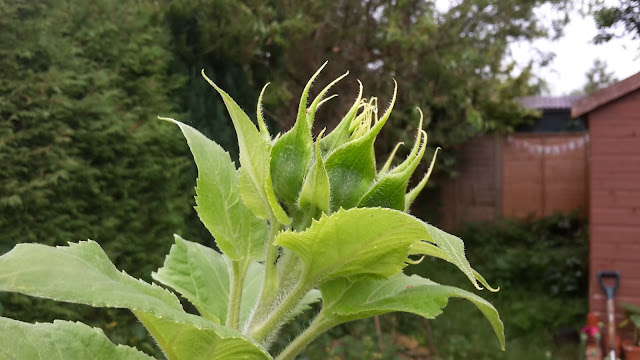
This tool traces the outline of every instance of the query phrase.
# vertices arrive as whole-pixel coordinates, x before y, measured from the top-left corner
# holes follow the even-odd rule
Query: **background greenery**
[[[510,131],[531,114],[514,102],[515,97],[540,93],[545,87],[531,69],[548,64],[551,55],[543,53],[522,70],[507,61],[509,42],[559,36],[566,21],[567,0],[458,0],[447,12],[438,12],[431,2],[415,0],[319,1],[263,0],[170,0],[148,1],[120,0],[0,0],[0,254],[24,241],[56,245],[90,238],[99,242],[117,266],[135,276],[150,280],[149,273],[159,267],[172,242],[172,232],[211,245],[211,238],[191,209],[196,172],[184,141],[175,127],[155,119],[156,115],[174,116],[194,126],[237,156],[234,132],[221,100],[199,76],[202,68],[253,117],[258,93],[266,82],[271,82],[265,97],[265,115],[274,133],[292,125],[298,96],[309,76],[326,60],[330,62],[319,82],[323,84],[349,69],[352,75],[335,88],[342,95],[321,108],[317,130],[335,125],[356,94],[358,78],[365,84],[365,96],[380,95],[380,104],[387,104],[395,78],[399,85],[399,97],[391,124],[379,138],[377,153],[383,156],[400,140],[410,145],[418,119],[417,106],[425,112],[430,145],[453,149],[470,137],[485,133]],[[565,228],[566,244],[561,245],[557,218],[549,224],[532,223],[470,228],[465,235],[472,263],[504,289],[495,300],[508,323],[508,334],[522,338],[543,328],[530,325],[563,318],[551,311],[543,321],[519,300],[541,296],[540,310],[565,300],[579,302],[576,294],[583,294],[584,249],[582,245],[583,226]],[[55,317],[83,321],[102,327],[114,341],[137,345],[149,353],[158,354],[142,327],[127,312],[98,310],[0,293],[0,309],[3,315],[28,321],[50,321]],[[433,323],[434,337],[445,349],[466,338],[465,327],[452,330],[460,335],[440,339],[447,325],[463,322],[468,307]],[[456,161],[452,151],[442,152],[436,171],[454,173]],[[635,8],[630,2],[609,18],[601,11],[602,26],[627,19],[623,15]],[[358,331],[360,325],[339,328],[329,336],[340,338]],[[425,261],[424,269],[446,278],[448,269]],[[551,11],[549,18],[541,19],[535,9],[546,4]],[[427,194],[418,200],[424,209],[437,202]],[[541,254],[553,247],[553,256],[529,256],[532,249]],[[414,323],[398,316],[398,330]],[[525,308],[511,312],[510,304]],[[559,264],[570,257],[572,264]]]
[[[426,322],[415,316],[400,313],[381,316],[382,337],[385,345],[384,353],[380,351],[372,318],[337,327],[311,345],[304,354],[310,359],[416,359],[427,351],[433,359],[476,359],[480,360],[499,359],[577,359],[578,348],[572,340],[584,323],[588,305],[586,300],[588,273],[588,234],[586,221],[579,212],[569,214],[559,214],[540,220],[506,220],[496,224],[470,224],[462,232],[470,262],[494,285],[502,288],[497,294],[484,291],[482,295],[497,308],[505,325],[506,351],[502,352],[491,331],[491,327],[480,311],[466,301],[454,299],[436,319]],[[436,259],[425,259],[421,264],[407,267],[408,272],[415,273],[441,283],[450,284],[474,292],[467,278],[452,265]],[[300,322],[289,327],[293,335],[302,326]]]

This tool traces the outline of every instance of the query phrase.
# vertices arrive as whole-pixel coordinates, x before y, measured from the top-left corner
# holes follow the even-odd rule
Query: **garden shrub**
[[[584,297],[588,290],[588,224],[580,209],[568,214],[559,213],[540,219],[506,219],[494,224],[466,224],[458,231],[469,247],[469,258],[485,276],[492,279],[503,288],[525,287],[535,292],[539,292],[558,297]]]
[[[149,2],[109,0],[79,1],[54,0],[45,2],[27,1],[0,1],[0,30],[3,40],[0,44],[0,206],[0,252],[6,252],[17,243],[34,242],[56,245],[90,238],[100,243],[118,267],[137,277],[149,278],[150,271],[159,267],[171,245],[165,234],[181,231],[194,198],[189,184],[196,171],[189,160],[187,147],[174,131],[154,117],[158,114],[171,114],[175,107],[171,94],[183,81],[169,72],[173,54],[169,50],[170,35],[162,25],[154,5]],[[36,320],[95,318],[96,323],[109,323],[107,334],[120,333],[118,340],[128,342],[135,341],[138,324],[126,329],[117,311],[101,312],[85,307],[64,305],[6,294],[0,298],[4,306],[4,315],[29,321]]]

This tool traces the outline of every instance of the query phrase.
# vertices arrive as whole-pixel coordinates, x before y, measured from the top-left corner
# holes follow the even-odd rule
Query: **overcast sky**
[[[553,52],[557,55],[549,66],[536,74],[547,81],[552,95],[563,95],[582,88],[586,82],[586,72],[592,67],[594,59],[601,59],[607,63],[609,71],[613,71],[619,81],[640,71],[640,40],[633,40],[629,37],[622,39],[613,39],[609,43],[598,45],[593,44],[592,40],[597,32],[595,24],[592,17],[583,18],[576,9],[570,15],[571,21],[565,29],[565,35],[557,41],[541,40],[537,41],[532,44],[514,44],[511,49],[514,59],[519,63],[525,65],[534,55],[536,49]],[[444,0],[437,0],[436,3],[439,9],[444,9],[448,7],[450,1]],[[612,0],[606,2],[615,4],[619,2]]]

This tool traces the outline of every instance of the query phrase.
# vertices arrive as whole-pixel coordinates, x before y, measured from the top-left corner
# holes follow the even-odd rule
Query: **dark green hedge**
[[[170,74],[173,57],[170,46],[171,36],[163,25],[153,2],[104,0],[96,1],[0,1],[0,111],[0,253],[7,251],[17,243],[34,242],[55,245],[87,239],[99,242],[117,266],[134,276],[150,280],[150,272],[160,266],[173,241],[172,233],[185,233],[185,221],[192,212],[194,172],[185,142],[176,127],[156,119],[158,113],[170,117],[179,105],[171,94],[186,81]],[[88,321],[95,325],[109,324],[105,330],[119,341],[134,343],[146,337],[143,332],[125,326],[136,321],[116,311],[94,310],[87,307],[63,305],[2,293],[3,315],[27,321],[49,321],[56,317]]]

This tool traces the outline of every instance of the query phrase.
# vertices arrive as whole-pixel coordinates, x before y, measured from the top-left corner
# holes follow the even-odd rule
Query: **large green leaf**
[[[111,360],[148,360],[153,358],[131,347],[112,344],[101,329],[92,328],[84,324],[57,320],[52,323],[42,323],[30,324],[6,318],[0,316],[0,359],[35,359],[57,360],[80,359]]]
[[[158,342],[169,359],[193,359],[197,355],[179,341],[163,341],[163,339],[180,339],[188,343],[190,335],[181,334],[203,334],[199,337],[210,342],[200,346],[208,346],[213,354],[218,349],[236,348],[254,354],[263,354],[252,358],[270,358],[264,349],[245,336],[205,318],[185,313],[175,295],[157,286],[143,282],[117,270],[97,243],[90,240],[65,247],[53,247],[37,244],[21,244],[0,257],[0,291],[16,292],[34,296],[69,302],[85,304],[97,307],[113,307],[130,309],[137,315]]]
[[[200,360],[223,359],[237,360],[246,359],[271,359],[270,355],[262,348],[238,332],[212,322],[198,322],[176,321],[133,311],[150,332],[163,350],[169,360]],[[190,318],[199,318],[188,314]]]
[[[337,322],[345,322],[396,311],[409,312],[428,318],[433,318],[442,313],[442,309],[446,306],[450,297],[457,297],[466,299],[474,303],[483,314],[487,317],[503,348],[505,344],[503,325],[496,310],[490,303],[474,294],[455,287],[441,285],[416,275],[410,276],[398,274],[388,279],[376,279],[371,277],[351,279],[347,278],[339,278],[324,284],[321,288],[324,307],[323,311],[328,318],[334,317]]]
[[[196,209],[203,223],[213,235],[220,250],[233,260],[247,259],[252,260],[263,260],[265,243],[268,227],[266,221],[256,218],[240,199],[238,175],[236,169],[227,152],[215,142],[209,139],[192,127],[174,120],[168,119],[178,125],[184,134],[195,160],[198,170],[198,175],[196,191]]]
[[[206,80],[221,96],[234,125],[237,134],[241,167],[240,178],[240,189],[243,200],[253,213],[260,218],[267,219],[274,215],[282,224],[287,224],[291,221],[278,203],[274,192],[270,172],[270,148],[269,144],[246,114],[230,96],[206,76],[203,70],[202,75]]]
[[[185,240],[176,235],[176,241],[165,261],[164,266],[151,275],[154,279],[176,290],[193,304],[203,316],[217,322],[224,322],[227,316],[230,286],[229,260],[214,250],[203,245]],[[243,324],[247,321],[257,302],[264,277],[264,265],[253,261],[248,269],[243,288],[240,317],[240,323]],[[319,301],[320,296],[317,290],[311,290],[288,317],[293,318],[309,308],[310,304]]]
[[[156,273],[152,273],[153,279],[173,288],[191,302],[204,317],[219,322],[224,322],[227,316],[230,286],[229,263],[225,260],[223,255],[210,248],[193,242],[187,241],[176,235],[175,242],[166,258],[163,266]]]
[[[163,312],[169,315],[183,310],[176,296],[163,288],[143,282],[117,270],[97,243],[92,241],[84,241],[79,243],[71,243],[67,246],[52,247],[38,244],[18,244],[14,249],[0,257],[0,291],[14,292],[61,301],[87,304],[96,307],[106,307],[127,308],[145,312]]]
[[[398,273],[404,267],[411,243],[424,239],[426,235],[425,226],[420,220],[400,211],[378,208],[356,208],[347,210],[342,209],[329,216],[323,215],[319,221],[314,220],[311,226],[303,232],[286,231],[279,234],[275,240],[276,244],[294,251],[304,263],[303,278],[313,283],[341,276],[347,276],[359,274],[369,274],[388,277]]]
[[[214,250],[203,245],[185,240],[176,235],[176,241],[165,261],[164,266],[151,275],[154,279],[176,290],[193,304],[203,316],[217,322],[224,322],[227,317],[229,302],[231,277],[230,272],[230,262],[228,258]],[[264,265],[253,261],[248,268],[243,287],[243,294],[241,302],[241,312],[240,319],[241,323],[247,319],[257,300],[264,276]]]

